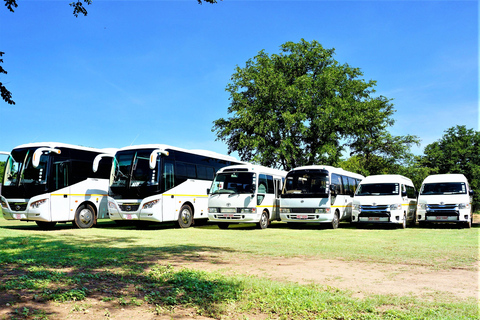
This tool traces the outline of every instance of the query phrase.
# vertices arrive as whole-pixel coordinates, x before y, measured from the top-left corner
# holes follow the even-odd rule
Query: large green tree
[[[266,166],[282,168],[286,170],[303,165],[316,164],[338,165],[343,152],[351,151],[353,155],[362,155],[368,160],[374,158],[370,155],[382,156],[389,154],[404,154],[407,143],[418,142],[417,137],[392,137],[386,129],[394,123],[392,116],[395,111],[390,99],[383,96],[374,96],[376,82],[362,79],[363,74],[359,68],[352,67],[347,64],[341,64],[334,59],[334,49],[326,49],[316,41],[308,42],[303,39],[298,43],[288,42],[280,46],[280,53],[270,55],[262,50],[242,68],[237,66],[226,89],[230,94],[229,118],[215,120],[212,131],[216,133],[217,139],[226,142],[229,153],[237,152],[242,160],[255,162]]]
[[[463,173],[467,178],[472,188],[475,192],[474,199],[474,205],[477,210],[480,208],[480,132],[473,129],[468,129],[464,126],[457,125],[446,130],[445,133],[441,139],[426,146],[424,151],[424,155],[420,161],[423,166],[431,169],[432,173],[442,174],[451,173]]]
[[[90,5],[93,0],[79,0],[68,3],[73,9],[73,14],[76,18],[80,14],[87,15],[87,11],[84,5]],[[0,90],[1,98],[6,102],[10,104],[15,104],[12,98],[12,94],[5,86],[1,81],[0,83]],[[18,7],[17,0],[5,0],[5,5],[9,11],[13,12]],[[217,0],[197,0],[198,4],[207,3],[217,3]],[[7,72],[4,68],[0,66],[0,74],[7,74]],[[1,58],[5,52],[0,52],[0,63],[3,63],[3,59]]]

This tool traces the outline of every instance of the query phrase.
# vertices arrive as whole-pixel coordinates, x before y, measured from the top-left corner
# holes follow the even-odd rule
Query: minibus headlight
[[[361,211],[361,205],[359,204],[353,204],[353,210],[360,211]]]
[[[41,199],[43,200],[39,200],[32,203],[31,203],[30,207],[34,209],[39,208],[40,205],[44,204],[47,200],[48,199]]]
[[[426,203],[418,203],[417,206],[418,209],[422,210],[426,210]]]
[[[280,208],[280,213],[291,213],[291,209],[287,208]]]
[[[159,200],[158,199],[156,200],[150,201],[144,204],[142,208],[145,209],[149,209],[153,207]]]
[[[394,204],[390,205],[390,210],[402,210],[402,205],[400,204]]]
[[[470,207],[468,203],[460,203],[458,206],[459,209],[468,209]]]
[[[317,208],[316,210],[315,208],[315,213],[326,214],[330,213],[330,208]]]
[[[110,201],[108,201],[108,206],[111,210],[112,209],[118,210],[116,204],[114,202]]]
[[[256,208],[242,208],[241,211],[241,213],[254,213],[256,212]]]
[[[218,210],[218,208],[214,207],[209,207],[208,210],[209,213],[216,213],[220,212]]]

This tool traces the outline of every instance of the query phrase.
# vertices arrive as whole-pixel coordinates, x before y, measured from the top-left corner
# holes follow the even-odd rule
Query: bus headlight
[[[2,200],[0,200],[1,207],[7,209],[8,209],[8,206],[6,202]]]
[[[417,205],[417,209],[424,210],[426,210],[426,203],[418,203]]]
[[[41,199],[43,200],[38,200],[32,203],[31,203],[30,207],[34,209],[39,208],[39,206],[45,203],[46,203],[47,199]]]
[[[390,205],[390,210],[402,210],[402,205],[400,204],[394,204]]]
[[[280,213],[288,213],[286,214],[291,213],[291,209],[289,208],[280,208]]]
[[[118,210],[116,204],[114,202],[110,201],[108,201],[108,207],[111,209]]]
[[[359,204],[353,204],[353,210],[358,211],[360,212],[361,210],[361,205]]]
[[[241,208],[241,213],[256,213],[256,208]]]
[[[143,209],[149,209],[153,207],[159,200],[158,199],[156,200],[150,201],[144,204],[142,208]]]
[[[218,213],[219,211],[217,207],[209,207],[208,210],[209,213]]]
[[[330,208],[317,208],[316,210],[315,208],[315,213],[326,214],[330,213]]]
[[[467,203],[460,203],[458,206],[459,209],[467,209],[471,206]]]

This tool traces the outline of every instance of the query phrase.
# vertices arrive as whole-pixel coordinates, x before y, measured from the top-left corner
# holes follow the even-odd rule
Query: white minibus
[[[280,220],[278,213],[279,199],[286,173],[285,171],[278,170],[256,165],[245,164],[231,166],[220,169],[216,174],[215,178],[209,191],[208,207],[209,213],[208,212],[209,221],[217,223],[220,228],[228,228],[229,224],[236,223],[256,223],[259,229],[266,229],[272,220]]]
[[[472,202],[473,192],[470,188],[466,177],[462,174],[439,174],[429,176],[423,181],[418,198],[417,211],[417,219],[420,225],[424,225],[431,222],[454,222],[465,226],[469,228],[471,227],[473,217],[472,212]]]
[[[416,199],[417,194],[413,183],[410,179],[400,175],[389,175],[374,175],[366,177],[357,188],[354,199],[353,204],[352,223],[372,223],[399,224],[402,228],[406,228],[407,223],[415,224]]]
[[[281,220],[290,224],[299,223],[318,223],[329,224],[333,229],[337,229],[341,220],[350,221],[351,217],[353,195],[357,186],[364,177],[361,175],[330,166],[313,165],[295,168],[287,174],[280,202],[280,214]]]
[[[53,228],[57,222],[63,223],[71,221],[79,228],[90,228],[96,223],[97,219],[108,218],[107,199],[108,185],[114,149],[96,149],[54,142],[24,144],[14,148],[8,155],[1,191],[0,201],[4,218],[8,220],[35,221],[40,228]]]
[[[109,201],[109,218],[120,224],[132,224],[136,222],[176,222],[182,228],[188,228],[198,219],[206,222],[208,218],[208,196],[206,191],[210,186],[217,170],[228,165],[240,163],[235,158],[204,150],[187,150],[161,144],[149,144],[121,148],[116,152],[110,180]]]

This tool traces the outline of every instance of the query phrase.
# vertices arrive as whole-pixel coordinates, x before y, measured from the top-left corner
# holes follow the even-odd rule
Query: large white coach
[[[54,142],[24,144],[14,148],[11,152],[1,152],[8,155],[1,191],[0,201],[4,218],[8,220],[35,221],[40,228],[53,228],[57,222],[67,222],[71,221],[79,228],[88,228],[93,226],[97,219],[108,218],[107,200],[108,184],[114,149],[96,149]]]
[[[404,228],[408,225],[406,223],[415,224],[416,200],[417,194],[413,183],[410,179],[400,175],[373,175],[367,177],[361,182],[356,191],[353,203],[352,223],[385,223],[396,224]]]
[[[226,167],[219,170],[216,175],[209,192],[209,198],[208,202],[209,212],[209,220],[218,224],[219,228],[228,228],[229,224],[236,223],[256,223],[260,229],[266,229],[272,220],[280,220],[278,209],[281,190],[286,175],[285,171],[278,170],[256,165],[245,164]]]
[[[119,149],[115,155],[110,182],[109,199],[109,217],[117,223],[132,224],[139,221],[152,222],[164,222],[173,221],[183,228],[188,228],[197,220],[208,221],[208,197],[206,191],[210,186],[216,171],[223,167],[234,164],[239,163],[235,158],[204,150],[187,150],[161,144],[149,144],[126,147]]]
[[[420,225],[432,222],[452,222],[464,225],[470,229],[473,217],[472,212],[472,202],[473,192],[470,188],[467,178],[462,174],[439,174],[429,176],[423,181],[418,198],[417,213],[417,219]]]
[[[321,223],[328,224],[334,229],[338,228],[340,220],[350,221],[352,210],[353,195],[357,186],[364,177],[362,175],[346,171],[340,168],[329,166],[311,165],[296,168],[288,172],[281,197],[280,206],[280,214],[281,220],[290,224],[297,223]]]

